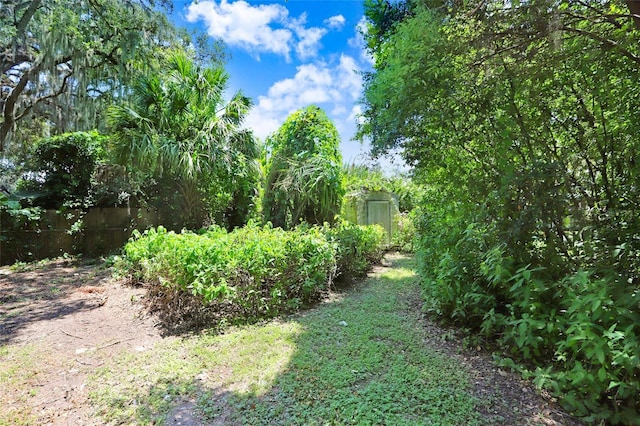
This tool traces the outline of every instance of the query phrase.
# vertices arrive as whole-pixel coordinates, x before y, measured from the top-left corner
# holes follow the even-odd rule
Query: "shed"
[[[378,224],[385,229],[387,236],[387,243],[390,243],[394,235],[398,229],[399,203],[397,195],[386,191],[380,191],[358,190],[350,193],[346,195],[343,205],[343,217],[348,221],[360,225]]]

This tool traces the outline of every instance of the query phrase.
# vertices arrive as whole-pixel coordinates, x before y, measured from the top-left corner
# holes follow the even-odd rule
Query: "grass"
[[[24,425],[36,423],[36,418],[30,410],[24,407],[23,401],[34,397],[38,394],[34,383],[38,373],[36,365],[39,355],[30,344],[19,348],[0,346],[0,386],[1,390],[0,395],[0,426],[11,425]],[[9,400],[8,395],[16,395],[17,400]]]
[[[205,421],[217,421],[226,424],[306,424],[474,425],[480,423],[475,400],[467,391],[469,384],[465,372],[456,361],[428,348],[422,343],[425,336],[416,311],[408,306],[409,295],[416,291],[414,260],[400,257],[393,266],[332,301],[300,314],[268,323],[231,329],[221,335],[198,335],[163,342],[147,352],[127,354],[97,372],[90,381],[92,400],[105,422],[148,424],[162,422],[175,406],[189,402]]]
[[[170,340],[160,343],[150,350],[138,353],[129,353],[117,359],[114,365],[108,365],[97,371],[91,381],[94,390],[90,396],[99,409],[99,413],[105,421],[118,424],[135,422],[145,424],[161,422],[177,402],[193,396],[202,397],[211,393],[214,386],[242,395],[259,395],[269,390],[278,375],[283,371],[295,348],[295,340],[300,331],[298,325],[293,322],[283,323],[275,321],[267,324],[230,329],[223,335],[202,335]]]

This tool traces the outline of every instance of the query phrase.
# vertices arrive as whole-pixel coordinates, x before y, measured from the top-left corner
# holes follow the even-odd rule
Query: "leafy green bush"
[[[29,166],[31,173],[19,183],[19,189],[37,192],[39,196],[33,200],[34,205],[48,209],[57,209],[63,207],[77,208],[84,205],[91,186],[91,178],[98,160],[104,153],[104,147],[106,143],[106,137],[96,132],[76,132],[43,139],[36,146],[32,154]]]
[[[150,229],[143,234],[136,232],[124,249],[124,256],[118,264],[119,269],[136,283],[144,283],[149,287],[148,300],[152,311],[157,311],[166,323],[178,328],[196,325],[230,322],[245,322],[274,316],[295,310],[318,299],[331,285],[338,271],[345,276],[356,276],[365,272],[372,263],[381,260],[384,231],[378,226],[364,227],[342,223],[335,228],[302,226],[290,231],[250,223],[245,227],[230,232],[215,226],[200,234],[168,232],[165,228]]]
[[[411,253],[415,252],[415,235],[416,229],[413,221],[416,214],[413,210],[412,212],[403,212],[398,215],[398,227],[392,238],[391,247],[402,252]]]
[[[511,301],[506,314],[498,314],[491,310],[484,316],[483,327],[500,331],[498,342],[509,353],[511,358],[534,366],[533,371],[524,373],[533,378],[538,385],[547,388],[561,396],[561,402],[577,415],[590,422],[605,421],[614,424],[636,424],[640,410],[640,402],[637,397],[640,391],[640,314],[638,310],[640,295],[639,289],[627,294],[627,283],[614,276],[598,277],[581,270],[556,282],[548,283],[539,278],[545,271],[541,269],[522,268],[513,273],[506,273],[500,280],[508,289]],[[507,366],[512,360],[506,359]]]
[[[125,167],[115,164],[104,162],[96,165],[94,172],[91,179],[91,187],[86,204],[99,207],[120,207],[124,206],[135,207],[148,205],[145,195],[144,190],[153,180],[147,176],[139,172],[135,173],[128,172]]]
[[[640,289],[638,285],[611,272],[596,273],[581,269],[557,279],[550,269],[530,265],[519,267],[505,245],[492,241],[486,224],[464,220],[470,213],[459,210],[425,206],[416,217],[421,274],[428,310],[495,342],[501,350],[504,365],[517,369],[556,395],[565,407],[588,421],[604,420],[613,424],[633,424],[640,411],[640,401],[636,398],[640,391]]]
[[[190,325],[222,321],[250,321],[294,310],[303,304],[316,300],[331,284],[336,273],[335,245],[326,239],[320,228],[310,228],[288,231],[251,225],[228,233],[220,228],[214,227],[200,235],[188,232],[177,234],[161,228],[148,230],[143,234],[137,233],[125,247],[125,266],[135,281],[148,283],[151,308],[159,312],[168,322]]]
[[[356,225],[343,221],[338,223],[333,227],[325,227],[325,231],[328,239],[337,244],[337,251],[336,255],[338,276],[345,280],[352,279],[366,274],[372,264],[379,263],[383,255],[383,249],[386,238],[385,230],[380,225],[366,225],[368,226]]]
[[[415,218],[417,237],[417,253],[425,298],[425,307],[427,311],[443,317],[459,325],[478,324],[485,312],[495,306],[494,297],[482,287],[479,281],[479,261],[482,257],[485,246],[479,229],[472,224],[465,224],[463,220],[464,214],[458,209],[452,208],[446,209],[446,205],[438,207],[437,203],[429,203],[422,207]]]

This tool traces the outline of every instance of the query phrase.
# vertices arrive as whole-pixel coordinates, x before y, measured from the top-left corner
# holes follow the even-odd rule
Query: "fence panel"
[[[91,257],[96,257],[116,252],[125,245],[134,229],[143,230],[153,226],[157,226],[159,222],[157,213],[146,209],[134,208],[94,208],[86,211],[78,210],[70,210],[63,212],[48,209],[42,213],[40,221],[26,228],[20,229],[9,229],[0,222],[0,265],[9,264],[19,261],[35,260],[58,257],[64,254],[81,254]],[[4,223],[8,223],[5,217]]]

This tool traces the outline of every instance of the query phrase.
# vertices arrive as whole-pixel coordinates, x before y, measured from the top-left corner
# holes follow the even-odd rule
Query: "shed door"
[[[378,224],[382,226],[385,230],[387,234],[387,239],[389,240],[391,233],[391,217],[390,210],[389,201],[367,201],[367,209],[368,213],[367,222],[369,224]]]

